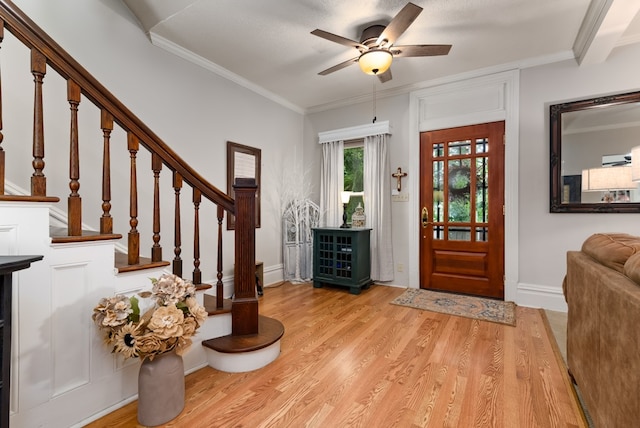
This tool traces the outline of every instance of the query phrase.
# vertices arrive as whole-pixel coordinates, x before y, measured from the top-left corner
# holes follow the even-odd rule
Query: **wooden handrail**
[[[173,171],[178,172],[189,185],[200,190],[203,196],[232,214],[235,208],[233,199],[207,181],[174,152],[171,148],[150,129],[62,48],[54,41],[10,0],[0,0],[0,7],[6,28],[23,43],[46,57],[46,63],[66,79],[73,81],[82,88],[82,94],[112,115],[114,121],[121,127],[137,136],[141,145],[151,152],[159,156],[167,167]]]

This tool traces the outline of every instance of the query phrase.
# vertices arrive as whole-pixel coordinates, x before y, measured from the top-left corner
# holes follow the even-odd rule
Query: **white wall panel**
[[[76,262],[68,264],[52,266],[51,276],[52,280],[52,308],[51,321],[48,325],[52,332],[52,356],[51,360],[53,377],[52,391],[51,396],[56,397],[89,382],[90,352],[90,337],[91,331],[86,308],[82,303],[83,297],[89,293],[89,276],[88,271],[90,267],[89,262]]]

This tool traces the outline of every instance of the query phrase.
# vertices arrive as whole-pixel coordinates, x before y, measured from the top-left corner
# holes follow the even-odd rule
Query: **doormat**
[[[436,312],[515,326],[515,303],[478,297],[456,294],[439,292],[421,289],[408,288],[405,292],[390,302],[392,304]]]

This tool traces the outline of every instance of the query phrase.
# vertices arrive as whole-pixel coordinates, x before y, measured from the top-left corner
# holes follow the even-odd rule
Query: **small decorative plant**
[[[135,296],[116,295],[108,298],[102,298],[94,309],[92,318],[101,331],[105,332],[105,343],[112,348],[112,352],[121,354],[126,358],[148,358],[152,361],[155,356],[173,351],[181,356],[192,343],[191,338],[199,327],[204,323],[208,315],[205,309],[196,302],[195,289],[192,283],[172,274],[164,274],[158,279],[151,278],[152,290],[138,293],[139,298]]]

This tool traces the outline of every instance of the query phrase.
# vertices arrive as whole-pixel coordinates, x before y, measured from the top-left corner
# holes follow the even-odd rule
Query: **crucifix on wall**
[[[401,188],[402,184],[401,182],[402,178],[407,176],[407,173],[402,171],[401,167],[398,167],[396,172],[391,175],[395,178],[396,178],[397,182],[397,191],[400,192],[401,192]]]

